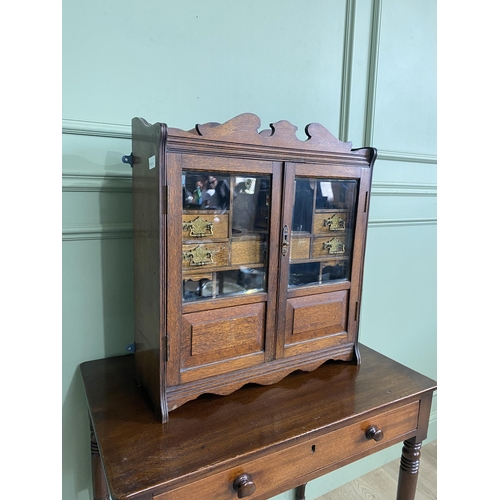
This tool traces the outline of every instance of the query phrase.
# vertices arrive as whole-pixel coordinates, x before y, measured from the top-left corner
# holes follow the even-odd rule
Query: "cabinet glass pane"
[[[183,238],[182,247],[183,301],[210,299],[225,296],[253,293],[266,290],[267,260],[269,231],[270,176],[261,176],[225,173],[209,173],[186,171],[182,172],[183,199],[182,232]]]
[[[358,181],[349,179],[315,179],[298,177],[295,181],[294,201],[290,245],[290,254],[289,287],[293,287],[349,280],[351,272],[351,265],[358,186]]]

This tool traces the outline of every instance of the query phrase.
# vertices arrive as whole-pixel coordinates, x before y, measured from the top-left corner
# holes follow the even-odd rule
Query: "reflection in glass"
[[[265,271],[261,269],[254,269],[242,266],[239,270],[213,272],[202,276],[190,275],[186,272],[183,277],[183,300],[188,301],[225,296],[253,293],[265,290]]]
[[[183,301],[190,301],[266,291],[266,282],[269,222],[270,176],[246,176],[216,172],[212,173],[184,171],[182,175],[183,199],[182,231],[183,237],[182,253],[183,291]]]
[[[293,212],[292,231],[300,231],[311,232],[312,218],[314,194],[314,182],[306,179],[297,179],[295,183],[295,200]]]
[[[326,181],[318,181],[316,184],[317,190],[315,207],[316,205],[316,210],[327,209],[345,209],[349,208],[353,209],[355,205],[357,196],[357,181],[353,180],[338,180]]]
[[[183,180],[184,208],[200,209],[219,209],[223,210],[229,208],[230,193],[230,189],[227,176],[216,176],[212,174],[201,173],[195,174],[183,174]]]
[[[314,179],[297,177],[295,181],[290,252],[289,287],[313,285],[350,279],[353,240],[354,236],[355,213],[358,190],[358,181],[350,179]]]
[[[319,262],[312,262],[308,263],[292,264],[290,266],[289,285],[294,286],[306,285],[319,282],[320,266]]]

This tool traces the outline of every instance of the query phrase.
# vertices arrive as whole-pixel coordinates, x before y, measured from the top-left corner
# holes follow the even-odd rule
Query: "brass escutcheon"
[[[344,230],[346,226],[345,225],[345,219],[340,217],[339,214],[333,214],[332,216],[327,219],[324,220],[324,226],[328,226],[330,231],[340,230]]]
[[[329,254],[344,254],[345,252],[345,246],[343,242],[339,239],[337,238],[333,238],[327,242],[323,243],[323,248],[327,250]]]
[[[213,235],[213,223],[205,220],[198,216],[198,217],[193,220],[189,222],[183,223],[183,230],[190,230],[190,236],[199,237],[203,237]]]
[[[206,250],[203,246],[198,246],[186,252],[183,252],[183,260],[187,260],[190,262],[190,266],[201,266],[213,263],[213,256],[214,252],[210,250]]]

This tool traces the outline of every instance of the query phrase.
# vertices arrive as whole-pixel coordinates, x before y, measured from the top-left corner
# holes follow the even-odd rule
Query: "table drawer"
[[[276,452],[204,478],[174,490],[155,496],[154,500],[191,500],[195,498],[203,498],[209,500],[229,500],[238,498],[238,493],[232,485],[241,477],[240,482],[250,498],[257,498],[283,485],[294,482],[301,477],[333,465],[356,455],[364,454],[416,429],[420,402],[416,401],[399,408],[375,415],[359,422]],[[378,441],[365,436],[370,428],[383,431],[383,437]],[[251,494],[254,485],[256,490]]]

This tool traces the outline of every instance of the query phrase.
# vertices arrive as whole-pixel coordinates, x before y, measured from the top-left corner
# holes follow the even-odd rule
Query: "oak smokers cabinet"
[[[162,421],[168,420],[168,412],[204,393],[227,395],[247,383],[272,384],[297,369],[311,371],[329,359],[359,363],[357,338],[372,169],[376,154],[375,148],[351,149],[351,143],[341,142],[316,122],[306,127],[307,140],[297,139],[295,126],[283,120],[260,132],[260,119],[254,114],[242,114],[223,124],[207,123],[185,132],[159,123],[152,125],[141,118],[132,119],[132,154],[128,159],[133,169],[134,278],[135,282],[135,356],[138,382],[147,390]]]

